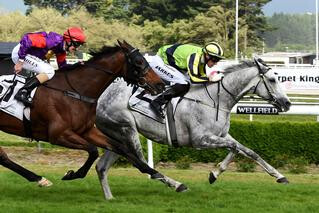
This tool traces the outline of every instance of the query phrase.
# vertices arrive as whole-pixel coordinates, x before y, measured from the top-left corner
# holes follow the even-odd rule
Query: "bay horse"
[[[250,93],[256,94],[271,103],[281,111],[285,111],[289,110],[291,104],[287,96],[282,90],[276,77],[273,71],[268,68],[259,58],[252,61],[247,61],[227,67],[224,72],[225,76],[219,83],[193,84],[188,92],[184,97],[180,99],[174,113],[178,146],[186,146],[198,149],[227,148],[230,152],[220,165],[219,171],[210,171],[209,182],[213,183],[221,172],[224,171],[237,153],[241,154],[255,161],[270,175],[276,178],[278,183],[288,183],[287,179],[252,150],[239,143],[229,134],[231,109],[245,94]],[[96,125],[102,132],[120,141],[130,149],[132,153],[139,157],[140,161],[146,164],[139,138],[139,133],[143,135],[147,138],[155,142],[172,146],[168,139],[165,124],[157,121],[138,112],[128,109],[128,102],[132,94],[132,88],[126,87],[124,81],[114,83],[102,94],[98,102],[97,111]],[[96,168],[102,187],[105,198],[109,199],[113,197],[107,179],[107,173],[112,164],[118,159],[119,155],[111,151],[107,150],[97,163]],[[177,189],[182,184],[171,179],[170,186]],[[187,188],[184,184],[183,189],[175,191],[182,191]]]
[[[76,172],[70,171],[61,179],[66,180],[70,180],[84,177],[98,156],[98,151],[96,146],[112,150],[118,153],[122,153],[121,147],[116,147],[116,143],[99,131],[95,126],[95,119],[97,100],[102,93],[112,82],[116,77],[123,77],[127,82],[141,86],[147,90],[152,94],[157,94],[164,90],[164,83],[155,73],[141,54],[138,49],[134,48],[125,41],[118,41],[119,45],[113,47],[105,46],[98,52],[92,53],[93,57],[82,64],[76,64],[65,69],[60,70],[55,74],[54,78],[38,88],[33,99],[30,115],[32,134],[32,138],[39,141],[43,141],[69,148],[84,150],[88,152],[88,158],[82,167]],[[4,150],[0,146],[0,165],[1,165],[17,173],[31,182],[36,182],[41,186],[49,186],[53,184],[48,180],[26,169],[10,160]],[[0,110],[0,130],[15,135],[26,137],[26,132],[22,121]]]

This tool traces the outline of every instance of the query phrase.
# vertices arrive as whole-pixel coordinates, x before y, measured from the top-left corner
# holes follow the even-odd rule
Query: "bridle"
[[[264,64],[262,60],[260,59],[255,58],[253,63],[255,64],[258,69],[259,75],[259,80],[257,84],[251,88],[249,89],[251,90],[253,89],[255,94],[256,93],[258,86],[263,83],[267,91],[270,98],[266,100],[272,103],[276,103],[277,102],[277,98],[275,97],[274,92],[270,85],[268,83],[266,79],[265,75],[271,68]],[[203,101],[191,98],[185,97],[182,98],[189,100],[214,108],[216,108],[216,121],[218,121],[218,114],[219,110],[225,111],[226,112],[230,112],[224,109],[220,109],[219,104],[220,106],[219,99],[220,95],[221,87],[229,94],[236,103],[242,98],[241,95],[235,95],[226,88],[223,82],[224,78],[217,82],[217,99],[216,103],[215,101],[209,92],[206,84],[204,84],[205,86],[205,90],[209,98],[213,101],[214,105],[215,106],[211,106]]]
[[[136,83],[141,87],[149,87],[145,79],[145,75],[146,75],[150,66],[149,65],[145,59],[141,54],[138,49],[134,48],[127,53],[127,51],[125,51],[121,46],[121,48],[125,55],[126,60],[128,63],[128,70],[133,70],[133,72],[127,72],[128,74],[126,77],[127,82],[132,83]],[[88,103],[95,104],[97,101],[97,99],[81,95],[72,85],[68,77],[68,73],[64,71],[66,81],[73,91],[61,90],[63,89],[56,88],[49,86],[46,83],[44,86],[51,89],[57,90],[62,92],[66,95],[74,98]],[[108,75],[112,75],[117,74],[110,70],[100,66],[93,64],[87,64],[86,62],[86,65],[95,69],[96,70],[101,71]],[[138,61],[140,61],[143,63],[138,63]]]
[[[265,75],[271,68],[268,67],[262,60],[258,58],[254,58],[254,64],[257,66],[259,74],[259,80],[257,84],[253,87],[250,89],[253,89],[253,93],[255,94],[259,85],[263,83],[266,89],[269,96],[269,99],[266,100],[273,103],[277,102],[277,98],[275,97],[273,89],[271,87],[265,77]],[[241,97],[233,94],[225,87],[223,83],[223,78],[219,83],[220,83],[223,89],[232,97],[235,102],[238,102]]]
[[[150,66],[145,59],[141,54],[137,48],[134,48],[127,52],[124,49],[123,52],[125,53],[126,59],[129,65],[127,74],[126,79],[128,83],[137,83],[138,86],[143,87],[147,86],[145,76],[150,68]],[[133,70],[130,73],[129,70]]]
[[[254,87],[250,88],[254,90],[253,94],[254,93],[255,94],[259,85],[261,84],[261,81],[263,83],[266,89],[269,96],[269,99],[266,100],[272,103],[276,103],[277,102],[277,98],[275,97],[274,92],[270,85],[268,83],[265,77],[265,74],[272,68],[270,68],[265,64],[264,64],[262,60],[258,58],[254,58],[254,62],[253,63],[257,66],[259,74],[259,80],[257,84]],[[231,93],[225,86],[223,82],[223,79],[220,79],[222,80],[218,82],[217,99],[216,109],[216,121],[218,121],[219,104],[220,90],[220,86],[230,95],[235,102],[236,103],[241,99],[241,95],[237,95],[237,96]],[[209,93],[209,92],[207,88],[205,84],[206,91],[210,99],[214,101],[215,104],[215,102]]]

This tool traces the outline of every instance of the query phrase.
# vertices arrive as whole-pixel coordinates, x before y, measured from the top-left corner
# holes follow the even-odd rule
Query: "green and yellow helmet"
[[[210,42],[206,44],[203,49],[203,52],[211,56],[216,57],[221,59],[225,58],[223,56],[223,50],[220,45],[216,42]]]

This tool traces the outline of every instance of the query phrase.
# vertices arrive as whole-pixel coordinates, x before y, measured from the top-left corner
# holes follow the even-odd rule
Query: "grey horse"
[[[218,87],[218,83],[196,84],[192,85],[189,91],[179,103],[176,108],[175,113],[175,118],[177,138],[178,145],[192,147],[198,149],[225,148],[230,151],[224,160],[220,163],[218,171],[211,171],[209,177],[209,182],[213,183],[222,172],[226,170],[228,164],[233,160],[234,156],[238,153],[250,158],[256,162],[270,175],[276,178],[277,182],[282,183],[288,183],[287,179],[252,150],[239,143],[228,133],[230,126],[230,112],[234,105],[247,93],[253,93],[272,104],[280,111],[288,111],[291,104],[286,94],[283,92],[273,71],[260,61],[255,59],[251,61],[246,61],[236,64],[230,66],[225,69],[225,75]],[[126,145],[140,160],[146,163],[139,139],[139,132],[152,141],[163,144],[170,145],[167,135],[165,124],[158,122],[135,111],[128,109],[128,103],[129,99],[132,94],[132,88],[127,86],[124,81],[119,81],[114,83],[103,93],[98,102],[96,124],[101,131]],[[107,181],[107,173],[112,164],[118,159],[119,155],[113,152],[106,150],[104,155],[98,161],[96,168],[104,193],[106,199],[110,199],[113,197]],[[186,187],[181,190],[176,189],[182,184],[172,179],[168,179],[167,185],[174,187],[177,191],[184,191]]]

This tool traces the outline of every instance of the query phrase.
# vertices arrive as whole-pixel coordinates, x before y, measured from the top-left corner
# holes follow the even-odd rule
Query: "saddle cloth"
[[[150,104],[155,98],[159,96],[160,95],[155,96],[145,93],[144,89],[139,87],[132,95],[129,100],[128,104],[130,109],[138,112],[148,117],[152,118],[152,119],[161,123],[165,124],[165,119],[160,116],[151,108]],[[171,102],[173,106],[173,111],[174,113],[179,98],[172,98]],[[166,107],[164,107],[163,113],[166,114]]]
[[[26,81],[26,77],[19,75],[3,75],[1,76],[0,77],[0,110],[17,118],[23,121],[23,114],[29,121],[30,119],[30,108],[25,106],[22,102],[17,101],[14,97],[15,95],[21,87],[23,87]],[[35,88],[31,93],[31,97],[33,98],[36,90]]]

